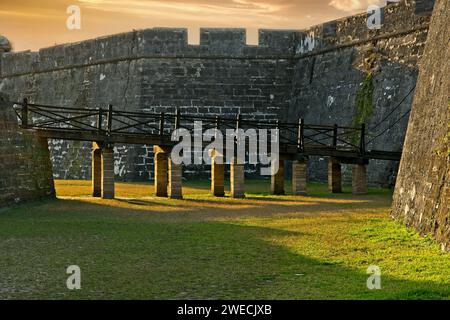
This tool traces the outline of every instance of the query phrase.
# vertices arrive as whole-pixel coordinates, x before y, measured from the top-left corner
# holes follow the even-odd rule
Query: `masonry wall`
[[[53,197],[55,194],[51,165],[49,157],[49,150],[36,137],[28,133],[24,133],[18,130],[17,121],[16,116],[11,106],[4,101],[4,97],[0,96],[0,206],[16,203],[27,200],[39,199],[47,197]]]
[[[399,100],[403,98],[414,85],[417,77],[417,63],[423,51],[433,0],[415,0],[388,6],[384,11],[384,19],[382,29],[370,32],[366,25],[367,15],[360,15],[331,22],[301,31],[260,30],[259,46],[247,46],[243,29],[202,29],[200,46],[188,45],[186,29],[148,29],[30,52],[7,54],[1,57],[0,89],[17,101],[27,96],[31,101],[44,104],[92,107],[105,106],[111,102],[116,108],[156,112],[170,112],[179,107],[182,113],[233,116],[240,111],[244,118],[269,119],[279,118],[295,122],[300,117],[313,124],[350,124],[354,113],[355,98],[367,71],[362,66],[365,59],[375,51],[377,55],[374,98],[375,110],[368,122],[371,127],[384,117]],[[50,141],[55,178],[86,179],[90,177],[90,144],[74,142]],[[152,146],[126,146],[116,145],[116,176],[122,180],[146,180],[152,177]],[[372,184],[388,186],[394,184],[397,166],[394,162],[371,163],[369,177]],[[405,119],[373,144],[372,148],[401,150],[407,119]],[[309,173],[312,180],[324,180],[326,176],[325,159],[311,159]],[[410,108],[412,97],[408,97],[390,121]],[[209,175],[208,170],[191,167],[185,173]],[[252,168],[248,168],[247,173],[253,173]]]
[[[292,116],[305,118],[306,123],[352,125],[356,112],[356,99],[365,79],[369,73],[373,74],[373,113],[365,121],[369,131],[368,140],[390,126],[411,108],[413,94],[408,95],[414,87],[418,72],[417,65],[423,53],[433,1],[403,1],[396,4],[390,4],[382,10],[382,25],[380,29],[370,30],[367,26],[367,13],[330,22],[305,31],[306,37],[302,39],[296,51],[299,58],[294,70],[292,97],[288,114]],[[380,150],[401,151],[408,120],[407,116],[369,145],[369,149]],[[368,171],[369,184],[393,187],[399,162],[371,161]],[[315,158],[309,164],[309,175],[312,179],[325,181],[327,177],[327,159]],[[351,182],[351,166],[344,166],[344,182]],[[404,103],[384,122],[377,126],[405,97]]]
[[[415,228],[423,234],[434,236],[441,244],[443,250],[450,251],[450,77],[450,48],[448,44],[448,36],[450,32],[450,3],[445,0],[437,0],[424,56],[420,65],[420,73],[411,116],[407,132],[404,150],[394,197],[392,216],[407,225]]]
[[[39,51],[4,55],[1,62],[2,70],[1,90],[8,93],[17,100],[27,96],[29,100],[45,104],[84,107],[99,107],[112,103],[115,108],[153,112],[172,112],[178,107],[182,113],[233,116],[240,112],[247,118],[262,119],[276,119],[281,110],[287,110],[290,93],[295,32],[260,31],[260,46],[245,46],[245,30],[202,29],[200,46],[187,45],[187,29],[150,29],[45,49]],[[51,148],[56,178],[75,179],[85,179],[90,177],[90,145],[86,143],[51,141]],[[116,148],[116,174],[119,179],[127,180],[152,179],[152,146],[118,146]],[[194,168],[188,168],[187,173],[194,172]]]

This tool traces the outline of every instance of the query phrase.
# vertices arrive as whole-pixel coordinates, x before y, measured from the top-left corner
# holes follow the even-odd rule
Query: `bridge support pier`
[[[367,180],[367,166],[363,164],[358,164],[353,167],[352,187],[354,196],[355,195],[361,195],[366,194],[368,193]]]
[[[174,199],[181,199],[183,198],[182,193],[182,165],[174,164],[171,159],[169,159],[168,166],[168,181],[169,179],[168,188],[168,194],[169,198]]]
[[[231,162],[230,167],[230,179],[231,197],[234,198],[244,198],[245,196],[245,183],[244,164],[238,164],[236,159],[235,159]]]
[[[330,157],[328,164],[328,188],[329,192],[334,193],[341,193],[342,191],[342,181],[341,164],[336,158]]]
[[[114,151],[112,147],[103,147],[101,150],[101,179],[102,199],[114,199],[115,195],[115,183],[114,178],[115,180],[114,165]]]
[[[160,197],[167,197],[168,195],[168,153],[166,149],[162,147],[158,146],[154,146],[154,174],[155,192],[155,196]]]
[[[274,195],[284,195],[285,193],[285,183],[284,179],[285,173],[285,161],[281,159],[279,161],[279,167],[277,172],[274,172],[276,168],[275,168],[273,163],[272,166],[271,187],[271,193]]]
[[[215,151],[213,151],[211,159],[211,192],[214,196],[218,197],[222,197],[225,195],[224,188],[224,159],[223,155]]]
[[[102,195],[102,156],[101,147],[98,143],[94,142],[93,141],[92,158],[92,196],[95,197],[101,197]]]
[[[48,170],[50,173],[48,181],[48,185],[50,186],[54,196],[55,194],[55,187],[54,180],[52,172],[52,168],[50,152],[48,142],[48,138],[44,137],[37,137],[37,142],[40,147],[39,155],[43,162],[45,161],[45,162],[48,166]]]
[[[306,195],[307,193],[307,189],[306,185],[307,181],[307,161],[303,160],[294,160],[292,166],[292,193],[295,195]]]

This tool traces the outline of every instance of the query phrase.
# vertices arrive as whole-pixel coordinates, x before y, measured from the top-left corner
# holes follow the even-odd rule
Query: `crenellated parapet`
[[[110,63],[129,60],[159,58],[180,58],[203,59],[213,58],[252,59],[256,58],[260,59],[271,58],[280,59],[293,57],[296,40],[302,32],[285,30],[259,30],[260,42],[258,46],[246,45],[246,29],[228,29],[206,28],[201,29],[199,45],[188,45],[188,30],[181,28],[153,28],[98,38],[81,42],[61,45],[41,49],[37,52],[24,52],[4,54],[1,59],[1,77],[8,77],[31,73],[36,73]]]
[[[395,34],[406,34],[415,30],[427,28],[433,6],[434,0],[421,0],[409,1],[403,0],[397,3],[390,3],[381,10],[381,29],[368,29],[367,22],[369,15],[365,13],[328,22],[303,30],[273,30],[265,29],[259,30],[259,45],[246,45],[246,29],[201,28],[200,33],[200,45],[188,45],[188,30],[184,28],[156,28],[141,30],[98,38],[85,41],[46,48],[33,52],[7,53],[1,57],[1,77],[7,77],[30,73],[36,73],[137,59],[154,58],[182,58],[205,59],[211,58],[254,59],[290,59],[307,54],[329,50],[343,46],[349,46],[366,41],[371,41],[378,38],[395,36]]]

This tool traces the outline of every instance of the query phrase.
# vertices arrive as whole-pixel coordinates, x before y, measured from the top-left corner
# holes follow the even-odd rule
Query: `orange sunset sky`
[[[384,5],[386,1],[380,0],[160,0],[12,0],[0,0],[0,34],[8,38],[13,43],[14,51],[33,50],[58,44],[77,41],[121,32],[154,27],[187,27],[189,31],[189,43],[198,43],[199,27],[247,27],[248,43],[257,44],[257,28],[292,29],[299,29],[330,20],[366,11],[369,4]],[[81,10],[81,30],[70,30],[66,28],[67,8],[71,5],[78,5]]]

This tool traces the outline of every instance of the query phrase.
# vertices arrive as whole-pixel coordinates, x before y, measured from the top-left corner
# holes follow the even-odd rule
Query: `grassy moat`
[[[90,181],[56,181],[58,199],[28,204],[2,210],[0,214],[0,299],[290,299],[450,299],[450,255],[442,253],[435,243],[389,219],[389,215],[392,193],[387,190],[372,189],[368,196],[353,196],[348,190],[342,195],[328,195],[325,185],[309,185],[310,196],[272,196],[268,194],[269,181],[247,181],[247,199],[215,198],[210,195],[208,182],[187,183],[184,189],[185,200],[171,200],[153,197],[153,187],[149,184],[117,184],[116,201],[90,198]],[[77,264],[81,269],[81,290],[68,291],[66,267]],[[368,290],[366,283],[369,275],[365,272],[371,264],[381,268],[381,290]]]

